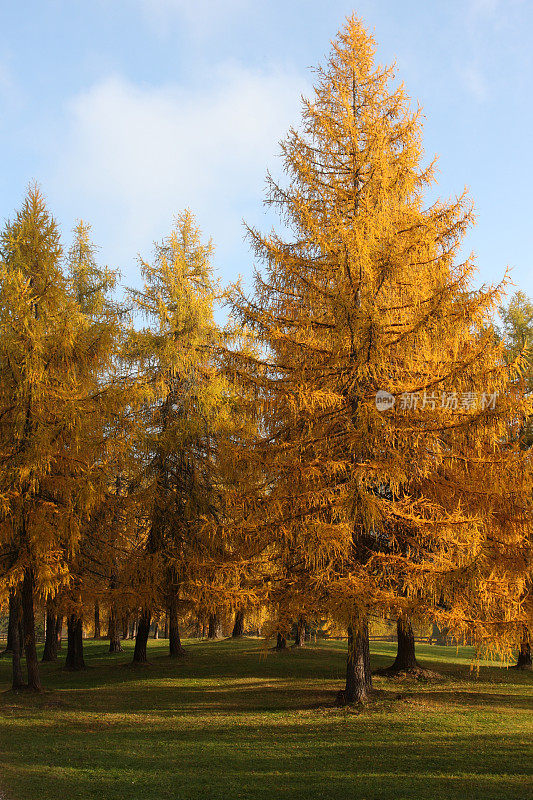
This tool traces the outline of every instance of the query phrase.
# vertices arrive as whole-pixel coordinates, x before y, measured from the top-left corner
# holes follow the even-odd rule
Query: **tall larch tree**
[[[146,523],[146,590],[136,638],[134,662],[145,662],[147,638],[154,609],[163,607],[169,614],[170,655],[177,656],[182,652],[178,626],[179,603],[187,589],[199,584],[200,564],[217,550],[217,543],[212,534],[220,504],[216,471],[217,433],[222,430],[228,409],[226,383],[217,366],[215,355],[220,334],[213,317],[214,304],[219,294],[210,263],[212,245],[203,243],[190,211],[178,216],[174,230],[156,249],[153,263],[141,262],[144,288],[130,293],[136,313],[145,316],[148,325],[140,330],[132,330],[129,345],[129,358],[137,365],[139,382],[145,387],[139,413],[139,451],[141,455],[143,504],[147,512]]]
[[[79,521],[80,539],[76,551],[70,553],[68,558],[70,578],[69,589],[62,593],[62,608],[67,614],[67,642],[66,667],[75,671],[84,667],[82,634],[85,610],[90,606],[92,613],[107,589],[108,565],[112,553],[109,546],[109,535],[113,528],[98,529],[107,515],[109,504],[113,502],[116,484],[115,468],[117,451],[122,445],[120,420],[124,410],[124,401],[128,384],[118,372],[118,358],[121,340],[121,307],[112,299],[119,273],[97,264],[96,249],[91,240],[89,225],[80,220],[75,227],[73,241],[67,256],[67,274],[69,285],[79,311],[87,318],[95,350],[100,353],[100,361],[94,361],[92,366],[93,392],[103,400],[94,407],[83,435],[83,447],[92,493],[92,501],[89,508],[82,508]],[[100,346],[103,341],[106,345],[105,349]]]
[[[424,195],[433,178],[433,164],[422,166],[421,113],[411,110],[403,87],[394,84],[394,69],[374,65],[374,43],[356,17],[351,17],[334,42],[326,65],[317,69],[314,95],[303,103],[302,119],[282,144],[287,185],[269,179],[268,202],[279,211],[291,238],[249,230],[252,246],[266,268],[256,276],[256,296],[235,295],[234,312],[263,341],[263,359],[235,352],[234,369],[246,384],[256,386],[266,434],[254,450],[269,479],[268,491],[242,529],[256,527],[256,541],[277,550],[276,596],[295,589],[348,627],[347,684],[339,699],[343,702],[365,701],[371,687],[368,624],[371,613],[423,613],[444,618],[457,630],[476,629],[481,637],[505,621],[516,625],[521,614],[516,594],[521,583],[528,515],[524,454],[514,447],[499,447],[528,412],[526,397],[512,386],[490,320],[500,291],[472,289],[473,261],[458,262],[463,235],[472,222],[471,204],[466,196],[424,207]]]
[[[28,688],[39,691],[41,687],[35,642],[34,599],[38,596],[44,600],[69,582],[68,556],[77,548],[80,534],[79,517],[89,509],[93,500],[93,471],[92,451],[85,452],[90,419],[103,402],[96,378],[97,366],[111,343],[105,336],[96,335],[90,320],[78,307],[63,270],[63,253],[57,224],[47,209],[40,191],[32,187],[14,220],[7,223],[0,240],[0,457],[0,536],[2,559],[2,584],[21,598]],[[19,683],[20,671],[14,660],[15,686]]]

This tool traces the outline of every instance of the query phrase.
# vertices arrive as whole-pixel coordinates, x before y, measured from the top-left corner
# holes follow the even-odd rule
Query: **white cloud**
[[[276,69],[265,72],[252,71],[235,64],[216,69],[200,91],[173,85],[155,87],[134,84],[119,76],[109,77],[73,99],[69,107],[69,122],[64,140],[56,157],[50,184],[54,201],[95,223],[95,233],[105,240],[104,255],[124,259],[168,231],[173,214],[188,205],[197,214],[202,227],[220,244],[230,247],[229,242],[242,239],[241,217],[248,202],[261,203],[265,171],[278,151],[277,144],[291,124],[299,119],[299,94],[307,89],[301,76],[291,71]]]

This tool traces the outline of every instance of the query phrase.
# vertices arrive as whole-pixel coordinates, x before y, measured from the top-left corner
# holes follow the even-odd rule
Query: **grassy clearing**
[[[10,661],[0,659],[0,787],[10,800],[88,800],[145,800],[259,800],[309,798],[355,800],[473,800],[520,800],[533,797],[531,784],[533,684],[532,675],[483,665],[477,675],[469,670],[471,650],[419,645],[418,652],[422,664],[443,674],[443,681],[419,685],[376,677],[376,700],[364,711],[332,708],[334,693],[342,685],[345,643],[335,642],[284,653],[268,652],[261,641],[247,639],[237,642],[187,642],[188,657],[175,663],[166,657],[166,642],[150,641],[151,666],[134,669],[126,664],[131,652],[108,656],[106,643],[86,642],[88,670],[83,673],[64,673],[60,664],[42,666],[47,691],[42,697],[16,696],[9,691]],[[393,656],[394,644],[373,642],[373,668],[387,665]]]

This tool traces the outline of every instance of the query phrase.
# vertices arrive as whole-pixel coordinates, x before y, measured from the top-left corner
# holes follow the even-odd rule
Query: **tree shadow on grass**
[[[186,660],[170,661],[163,645],[150,648],[151,667],[138,671],[127,668],[132,650],[105,660],[105,645],[93,644],[86,651],[93,668],[85,673],[64,673],[59,665],[47,665],[43,672],[55,689],[34,701],[2,695],[1,703],[4,714],[2,780],[14,789],[13,796],[29,800],[61,797],[178,800],[297,798],[392,800],[472,798],[518,800],[531,796],[525,790],[524,772],[528,763],[527,743],[522,732],[476,734],[472,711],[486,704],[494,707],[490,725],[496,725],[508,708],[522,721],[530,699],[519,691],[526,681],[520,675],[504,673],[502,691],[488,685],[495,668],[472,675],[466,666],[458,669],[461,683],[424,687],[400,686],[380,678],[374,701],[364,713],[332,708],[334,693],[343,681],[345,652],[340,646],[309,648],[282,656],[266,652],[259,642],[190,643]],[[391,661],[388,653],[373,658],[373,667]]]
[[[518,693],[487,691],[479,691],[471,692],[464,690],[451,689],[447,691],[430,690],[423,693],[407,692],[403,694],[403,698],[416,698],[425,703],[433,703],[441,705],[447,705],[451,703],[469,708],[485,706],[490,706],[501,709],[521,709],[533,712],[533,699]]]
[[[231,798],[338,798],[388,800],[467,797],[472,798],[526,798],[527,753],[523,739],[519,734],[509,736],[435,733],[430,730],[421,731],[411,722],[356,719],[349,726],[340,718],[333,722],[326,717],[318,727],[314,719],[288,723],[236,724],[230,721],[194,724],[167,718],[155,728],[150,724],[119,724],[109,729],[82,727],[59,730],[53,740],[45,728],[36,730],[30,757],[17,747],[17,731],[14,736],[15,753],[5,775],[15,787],[17,771],[32,784],[24,799],[62,797],[97,797],[127,800],[178,798],[185,800]]]
[[[80,704],[95,703],[98,708],[119,710],[127,697],[128,708],[146,709],[155,702],[163,707],[175,707],[176,703],[193,706],[199,697],[214,699],[218,683],[223,682],[226,688],[220,690],[228,709],[247,708],[271,708],[274,695],[285,696],[284,702],[288,708],[307,707],[318,704],[344,682],[345,652],[337,646],[308,647],[282,654],[268,651],[262,642],[223,640],[211,643],[203,641],[188,644],[188,656],[182,659],[169,659],[164,643],[150,647],[150,665],[141,669],[131,669],[131,650],[106,658],[106,644],[95,643],[86,648],[90,670],[72,673],[64,672],[62,662],[43,665],[43,681],[50,691],[66,702]],[[473,703],[513,704],[517,707],[526,702],[517,695],[495,692],[493,685],[488,693],[478,691],[468,694],[468,685],[501,683],[509,687],[528,685],[532,680],[532,675],[494,668],[481,667],[479,672],[471,672],[468,667],[432,662],[432,666],[443,669],[445,676],[442,682],[447,688],[433,693],[434,700],[460,702],[461,693]],[[410,691],[409,681],[378,679],[377,686],[393,693]],[[390,663],[388,654],[372,655],[372,668],[376,669]],[[429,702],[431,694],[426,686],[416,688]],[[9,686],[8,670],[3,664],[0,668],[7,679],[5,686]],[[39,698],[25,702],[39,704]],[[232,695],[231,682],[235,685]]]

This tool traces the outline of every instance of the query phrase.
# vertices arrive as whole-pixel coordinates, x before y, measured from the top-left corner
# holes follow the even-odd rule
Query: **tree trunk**
[[[296,634],[294,642],[292,647],[303,647],[305,643],[305,620],[301,615],[298,619],[296,626]]]
[[[94,607],[94,640],[101,639],[100,609],[99,602],[95,600]]]
[[[390,668],[390,671],[402,672],[419,668],[416,658],[415,651],[415,641],[413,629],[408,615],[401,615],[397,621],[397,655],[393,664]]]
[[[517,669],[532,670],[532,663],[531,648],[529,632],[526,628],[524,628],[523,637],[520,646],[517,662],[513,667]]]
[[[222,638],[221,624],[217,614],[210,614],[209,616],[208,639],[215,639]]]
[[[130,629],[130,638],[132,639],[136,639],[137,631],[137,618],[134,618],[131,624]]]
[[[109,610],[108,625],[109,653],[113,653],[122,652],[122,648],[120,638],[118,627],[118,618],[116,608],[113,604]]]
[[[122,639],[126,641],[129,637],[129,614],[125,614],[122,618]]]
[[[232,633],[232,638],[239,638],[243,636],[244,630],[244,610],[240,609],[236,611],[234,625]]]
[[[154,628],[153,638],[155,639],[159,639],[159,624],[157,623],[155,623]]]
[[[18,592],[13,592],[10,596],[10,624],[13,616],[12,643],[12,687],[15,692],[25,687],[22,670],[21,659],[21,652],[22,644],[20,636],[20,627],[19,623],[21,615],[21,604],[20,597]]]
[[[11,654],[13,651],[14,634],[15,634],[14,628],[18,623],[18,618],[20,617],[20,604],[19,607],[18,615],[15,614],[15,606],[17,602],[20,603],[20,599],[16,602],[13,589],[9,595],[9,613],[6,648],[3,652],[5,654]]]
[[[432,633],[430,639],[430,645],[434,641],[436,645],[445,646],[447,643],[447,637],[448,631],[444,628],[442,631],[435,622],[432,625]]]
[[[151,612],[145,609],[142,613],[138,623],[133,660],[133,664],[144,664],[148,663],[147,656],[147,644],[149,635],[151,619]]]
[[[63,617],[62,613],[56,616],[56,630],[57,652],[61,651],[62,645],[62,639]]]
[[[37,655],[35,629],[34,602],[34,576],[32,567],[26,567],[24,574],[24,578],[22,586],[22,613],[24,633],[24,650],[26,658],[26,663],[28,679],[28,689],[32,691],[38,692],[42,691],[42,687],[39,672],[39,664]]]
[[[65,669],[72,671],[76,671],[85,669],[85,665],[83,653],[83,623],[82,618],[75,614],[70,614],[67,620],[67,652],[65,664]]]
[[[18,625],[19,631],[20,652],[21,658],[24,654],[24,640],[25,642],[24,633],[24,625],[22,613],[22,605],[21,608],[21,613],[19,623],[19,627]]]
[[[42,658],[42,662],[47,662],[56,661],[58,654],[57,621],[56,614],[49,608],[47,608],[46,617],[45,643]]]
[[[185,655],[185,651],[181,644],[179,629],[179,625],[177,603],[177,597],[173,595],[170,600],[168,612],[169,622],[169,649],[170,657],[173,658],[179,657]]]
[[[367,701],[372,687],[372,681],[370,667],[369,636],[368,629],[368,623],[365,621],[358,630],[349,625],[348,632],[348,650],[346,680],[346,686],[344,692],[340,692],[338,699],[342,704],[363,703]]]
[[[168,612],[166,615],[165,613],[164,632],[164,639],[169,639],[169,617]]]
[[[282,634],[278,632],[277,635],[276,650],[279,651],[283,650],[287,648],[287,643],[286,639]]]

